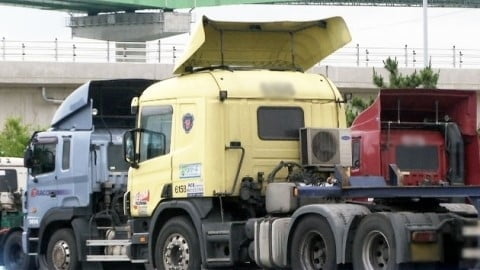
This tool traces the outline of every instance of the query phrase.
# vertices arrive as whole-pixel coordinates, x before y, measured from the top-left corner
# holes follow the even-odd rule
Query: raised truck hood
[[[184,54],[174,69],[174,74],[181,74],[190,72],[197,68],[203,68],[223,66],[268,69],[293,70],[307,70],[352,40],[344,19],[340,17],[333,17],[320,20],[295,22],[291,21],[271,22],[224,22],[212,20],[204,16],[192,36]]]

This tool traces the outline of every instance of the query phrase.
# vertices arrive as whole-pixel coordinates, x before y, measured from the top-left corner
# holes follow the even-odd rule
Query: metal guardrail
[[[160,63],[174,63],[176,59],[184,50],[185,45],[181,44],[162,43],[161,40],[153,42],[122,42],[100,41],[60,41],[56,39],[53,41],[29,41],[7,40],[4,38],[0,40],[0,61],[28,61],[51,62],[87,62],[98,63],[121,62]]]
[[[30,61],[53,62],[86,62],[99,63],[122,62],[160,63],[173,64],[182,54],[186,45],[179,43],[168,43],[161,40],[148,42],[122,42],[100,41],[27,41],[7,40],[3,37],[0,41],[0,61]],[[383,61],[388,57],[395,57],[399,63],[399,67],[416,68],[423,68],[423,49],[412,47],[406,45],[402,48],[378,47],[365,47],[358,45],[344,47],[322,61],[319,65],[362,67],[383,67]],[[480,68],[480,49],[460,49],[453,46],[449,48],[433,48],[429,50],[430,62],[433,68]]]
[[[362,47],[358,44],[354,47],[344,47],[327,58],[321,64],[326,65],[367,67],[369,66],[376,67],[378,66],[383,67],[383,61],[388,57],[397,58],[400,67],[415,68],[420,68],[424,67],[423,48],[409,47],[406,45],[402,48],[376,47]],[[450,48],[429,48],[429,62],[433,68],[480,68],[480,50],[472,49],[460,49],[453,46]],[[355,62],[351,63],[354,58]]]

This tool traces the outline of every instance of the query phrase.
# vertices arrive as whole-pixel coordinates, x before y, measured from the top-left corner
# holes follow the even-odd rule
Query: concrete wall
[[[11,84],[20,85],[24,84],[47,85],[78,85],[90,80],[99,79],[134,78],[163,79],[172,76],[173,65],[159,64],[131,63],[75,63],[70,62],[66,63],[58,62],[0,62],[0,85],[7,84]]]
[[[112,63],[72,63],[50,62],[0,62],[0,129],[2,129],[6,118],[11,117],[21,117],[26,123],[36,127],[48,127],[53,114],[59,105],[46,100],[42,96],[42,88],[45,88],[47,97],[53,99],[63,99],[80,85],[89,80],[127,78],[164,79],[172,76],[173,65],[169,64]],[[360,95],[368,97],[375,97],[378,90],[372,83],[373,68],[339,67],[321,66],[313,69],[309,72],[326,74],[337,86],[343,92],[351,92],[355,95]],[[448,88],[480,90],[480,70],[456,69],[441,69],[440,74],[439,88]],[[403,74],[410,74],[414,69],[400,69]],[[382,69],[377,69],[384,77],[389,78]]]
[[[377,87],[372,83],[373,72],[373,68],[369,67],[337,67],[321,66],[313,69],[310,71],[312,72],[324,74],[332,80],[343,92],[364,93],[369,94],[376,93]],[[440,74],[437,88],[442,89],[455,89],[476,90],[480,90],[480,69],[440,69]],[[376,71],[383,76],[386,82],[388,82],[388,73],[382,68],[375,68]],[[404,69],[398,69],[403,74],[410,74],[416,70],[412,68]]]
[[[5,119],[11,117],[20,117],[27,124],[31,125],[31,127],[35,129],[48,127],[51,119],[56,109],[60,105],[45,101],[42,97],[42,93],[40,87],[28,86],[2,85],[0,88],[0,106],[1,110],[0,115],[0,130],[3,129]],[[50,98],[63,99],[71,92],[71,88],[67,87],[48,87],[46,92]]]
[[[115,63],[81,63],[29,62],[0,62],[0,131],[3,127],[6,119],[10,117],[21,117],[25,124],[35,127],[48,127],[51,119],[59,105],[43,98],[42,93],[44,87],[47,99],[63,99],[79,86],[89,80],[129,78],[163,79],[171,77],[173,65],[153,64]]]

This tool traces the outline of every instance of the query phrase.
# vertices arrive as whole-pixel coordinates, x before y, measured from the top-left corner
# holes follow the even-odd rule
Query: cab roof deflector
[[[320,20],[309,21],[253,22],[229,22],[215,21],[204,16],[194,32],[182,58],[177,63],[174,69],[175,74],[189,73],[198,68],[203,69],[210,67],[250,68],[292,70],[307,70],[329,55],[349,42],[351,38],[349,31],[342,17],[333,17]]]

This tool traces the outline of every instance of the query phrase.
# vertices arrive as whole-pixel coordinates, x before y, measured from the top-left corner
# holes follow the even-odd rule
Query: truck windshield
[[[15,169],[0,169],[0,192],[9,192],[16,191],[17,189],[17,173]]]
[[[113,144],[109,145],[107,150],[108,154],[108,167],[109,171],[116,172],[124,172],[128,171],[129,165],[123,158],[123,150],[122,145],[116,145]]]

